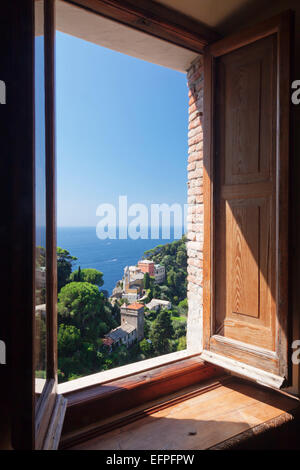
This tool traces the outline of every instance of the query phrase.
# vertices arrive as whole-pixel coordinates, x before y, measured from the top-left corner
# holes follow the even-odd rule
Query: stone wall
[[[202,347],[202,334],[203,290],[202,284],[203,276],[203,227],[204,223],[203,216],[203,127],[203,58],[199,57],[191,66],[187,74],[189,94],[188,163],[188,205],[187,228],[188,280],[188,303],[189,307],[187,337],[187,345],[188,349],[199,351]]]

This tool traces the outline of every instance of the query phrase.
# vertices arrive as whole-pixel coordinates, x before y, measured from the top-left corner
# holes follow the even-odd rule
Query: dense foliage
[[[147,301],[156,298],[170,300],[173,307],[169,310],[148,311],[145,307],[145,318],[144,339],[130,348],[123,345],[114,349],[110,353],[107,347],[103,345],[102,339],[106,333],[120,324],[120,306],[124,303],[124,299],[117,301],[112,305],[104,291],[99,289],[103,284],[103,273],[94,269],[78,269],[72,273],[72,264],[75,258],[66,250],[58,249],[58,256],[60,260],[60,287],[58,295],[58,344],[59,380],[64,381],[119,366],[186,348],[186,321],[187,313],[186,280],[187,275],[185,238],[165,245],[160,245],[152,250],[145,252],[145,258],[164,265],[166,269],[166,281],[160,285],[155,284],[153,279],[147,274],[144,278],[144,287],[147,291]]]
[[[75,257],[70,255],[70,253],[66,250],[59,247],[57,247],[57,275],[58,293],[60,290],[68,281],[72,271],[72,266],[73,262],[78,259]]]
[[[70,279],[71,281],[82,282],[87,282],[95,285],[99,287],[103,286],[104,283],[103,278],[103,273],[95,269],[87,268],[89,269],[82,269],[82,271],[80,267],[70,275]]]
[[[112,306],[103,293],[99,291],[98,286],[88,282],[80,282],[72,281],[63,286],[58,295],[58,326],[59,324],[58,336],[59,378],[62,380],[71,379],[82,375],[86,375],[110,367],[110,360],[102,346],[102,342],[101,338],[113,328],[118,327],[119,310],[118,306]]]

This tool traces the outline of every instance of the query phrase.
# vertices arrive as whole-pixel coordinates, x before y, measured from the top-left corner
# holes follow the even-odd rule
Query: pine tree
[[[160,312],[157,318],[154,322],[151,330],[150,337],[155,353],[159,355],[164,354],[171,352],[171,348],[170,341],[174,333],[170,313],[164,310]]]
[[[143,283],[144,289],[148,289],[150,286],[150,278],[149,273],[146,272],[144,275]]]

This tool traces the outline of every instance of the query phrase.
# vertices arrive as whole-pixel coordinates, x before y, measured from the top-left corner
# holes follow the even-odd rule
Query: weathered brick
[[[201,344],[202,328],[203,270],[203,252],[204,230],[203,221],[204,217],[203,210],[203,90],[204,83],[203,76],[203,57],[198,57],[192,64],[187,74],[189,93],[188,155],[188,163],[187,167],[188,175],[188,188],[187,235],[188,274],[187,278],[188,284],[188,302],[189,306],[187,336],[187,343],[189,348],[199,348],[199,341]]]
[[[195,169],[196,167],[196,162],[194,161],[190,163],[189,163],[187,167],[188,172],[189,172]]]
[[[190,163],[195,161],[199,161],[203,159],[203,152],[201,151],[195,151],[191,153],[190,154],[188,158],[188,162]]]
[[[202,131],[202,126],[201,119],[199,115],[200,114],[196,115],[195,116],[189,123],[189,129],[191,130],[195,128],[197,128]]]
[[[191,122],[197,118],[199,117],[201,120],[203,113],[197,110],[193,112],[192,111],[189,115],[189,117],[188,121]]]
[[[204,133],[200,132],[198,134],[188,139],[188,145],[191,146],[197,144],[198,144],[203,141],[203,134]]]
[[[203,188],[201,187],[197,187],[193,188],[188,188],[188,195],[191,196],[196,195],[194,196],[202,195],[203,193]]]
[[[203,140],[203,132],[201,127],[198,126],[188,131],[188,138],[191,138],[197,135],[201,135],[202,139],[200,140]]]
[[[187,239],[191,241],[195,241],[196,239],[196,234],[192,232],[187,232],[186,237],[187,235]],[[189,264],[191,264],[190,261],[189,259]]]
[[[190,74],[188,74],[188,83],[189,85],[192,84],[200,78],[203,77],[203,72],[202,67],[198,67],[200,66],[197,67],[196,66]]]

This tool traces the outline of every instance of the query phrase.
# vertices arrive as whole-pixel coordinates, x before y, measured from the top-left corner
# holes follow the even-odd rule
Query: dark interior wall
[[[0,79],[6,83],[6,104],[0,107],[1,122],[0,175],[1,173],[2,209],[0,221],[1,259],[1,305],[0,338],[6,345],[6,365],[0,364],[0,449],[12,448],[11,428],[13,422],[20,424],[19,429],[29,429],[20,439],[17,446],[22,449],[22,440],[27,448],[31,448],[32,440],[33,415],[32,398],[33,387],[32,370],[33,358],[32,347],[33,325],[33,262],[33,181],[34,169],[33,162],[34,142],[33,119],[34,115],[33,84],[33,0],[8,0],[1,2],[0,13],[0,28],[1,60]]]
[[[0,23],[0,42],[2,50],[1,57],[1,66],[0,79],[4,81],[6,85],[7,95],[7,104],[0,106],[1,126],[1,156],[0,160],[2,215],[0,219],[0,237],[2,250],[1,263],[1,303],[0,340],[5,342],[7,353],[10,349],[9,326],[9,321],[11,313],[11,300],[12,272],[11,265],[12,209],[12,160],[9,155],[11,137],[10,118],[11,114],[10,99],[10,85],[12,76],[11,71],[11,58],[9,53],[9,49],[12,39],[9,26],[12,19],[11,10],[9,2],[3,2],[1,6]],[[6,359],[7,365],[0,364],[0,449],[5,449],[10,447],[10,424],[9,420],[10,414],[10,367],[7,357]]]

